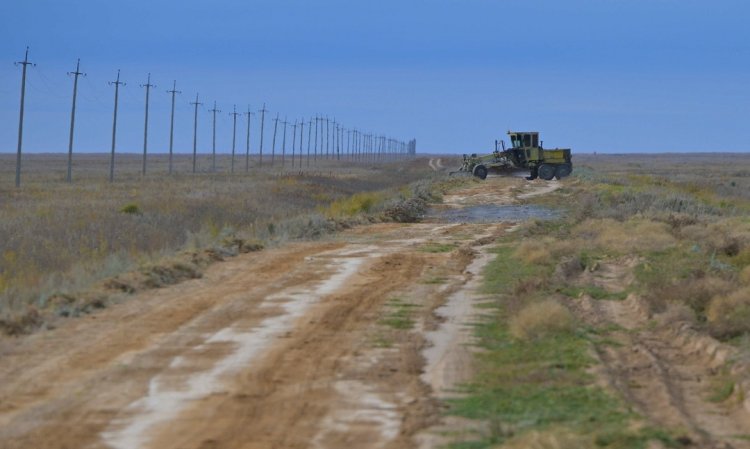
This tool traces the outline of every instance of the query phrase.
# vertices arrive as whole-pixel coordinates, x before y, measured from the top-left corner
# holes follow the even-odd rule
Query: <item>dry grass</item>
[[[740,282],[744,285],[750,285],[750,265],[748,265],[740,272],[739,277]]]
[[[510,439],[497,448],[505,449],[591,449],[599,447],[592,438],[576,434],[565,428],[558,428],[554,427],[540,431],[534,430],[523,433]]]
[[[676,240],[672,235],[667,224],[639,218],[635,218],[622,222],[612,219],[606,218],[602,219],[587,219],[573,228],[573,235],[588,243],[588,245],[620,254],[633,254],[645,251],[662,251],[676,244]]]
[[[722,338],[731,338],[750,332],[750,287],[745,287],[724,296],[717,296],[712,299],[707,309],[706,314],[708,321],[709,329],[713,335]]]
[[[518,340],[532,340],[549,336],[571,332],[574,327],[573,318],[569,310],[557,301],[550,299],[546,299],[526,305],[518,313],[511,317],[509,324],[509,330],[511,335]]]
[[[30,304],[42,309],[54,295],[71,295],[120,273],[164,266],[163,260],[183,250],[230,249],[238,239],[249,244],[273,245],[294,238],[313,238],[340,228],[339,217],[348,217],[384,206],[385,198],[400,197],[400,191],[411,192],[410,182],[434,176],[424,159],[371,166],[350,166],[332,161],[309,170],[282,170],[278,167],[259,169],[234,174],[205,172],[206,159],[200,161],[201,173],[189,174],[190,157],[177,157],[175,175],[167,176],[158,155],[148,176],[142,179],[138,173],[140,158],[133,155],[119,155],[116,183],[106,182],[107,155],[86,155],[76,160],[73,184],[64,183],[64,159],[58,155],[25,155],[23,186],[19,189],[12,187],[12,162],[9,155],[0,156],[0,260],[0,314],[6,321],[26,315]],[[228,163],[227,158],[220,158],[219,167],[224,171]]]
[[[548,247],[544,241],[532,240],[525,240],[519,245],[514,253],[514,257],[516,257],[528,264],[540,265],[544,265],[552,263],[553,259]]]

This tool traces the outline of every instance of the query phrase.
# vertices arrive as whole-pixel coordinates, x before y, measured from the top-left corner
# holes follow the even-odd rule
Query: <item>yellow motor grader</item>
[[[485,179],[490,171],[498,171],[518,169],[528,169],[530,173],[527,179],[532,180],[538,177],[545,180],[550,180],[554,178],[560,179],[570,175],[572,171],[571,149],[543,149],[538,132],[526,132],[508,131],[511,147],[506,149],[504,141],[495,141],[495,150],[490,154],[481,156],[463,154],[463,163],[457,172],[471,174],[481,179]]]

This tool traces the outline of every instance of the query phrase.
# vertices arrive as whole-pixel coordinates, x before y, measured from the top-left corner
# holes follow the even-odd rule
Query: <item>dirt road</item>
[[[469,335],[463,323],[472,309],[465,306],[449,311],[450,317],[435,311],[451,298],[467,297],[466,287],[488,258],[480,257],[482,247],[511,224],[434,223],[380,224],[357,228],[325,241],[289,244],[280,248],[243,255],[211,266],[201,278],[163,289],[138,294],[127,301],[85,317],[62,322],[58,328],[0,343],[0,448],[261,448],[412,447],[414,435],[440,419],[433,389],[445,392],[469,373],[465,344]],[[515,181],[487,182],[493,201],[507,201]]]
[[[445,422],[438,399],[453,395],[455,386],[471,376],[470,329],[482,267],[493,257],[486,251],[494,240],[514,226],[514,221],[467,223],[434,221],[417,224],[378,224],[356,228],[324,241],[295,243],[213,264],[202,277],[163,289],[139,293],[127,301],[84,317],[61,322],[58,328],[22,338],[0,340],[0,449],[156,448],[165,449],[264,448],[435,448],[442,442],[438,427]],[[674,381],[655,386],[650,379],[661,379],[637,368],[644,364],[664,373],[671,368],[686,380],[697,367],[691,358],[678,360],[652,341],[656,335],[623,332],[621,345],[599,352],[605,372],[601,375],[643,414],[659,425],[687,427],[694,442],[714,442],[704,432],[736,433],[741,421],[719,419],[690,398],[701,396],[689,388],[676,395]],[[486,182],[445,197],[444,208],[512,204],[517,198],[549,193],[559,184],[490,177]],[[601,302],[576,310],[580,317],[595,324],[615,323],[628,330],[641,323],[619,303]],[[730,429],[719,428],[717,423],[729,423]],[[649,388],[630,388],[641,382]]]

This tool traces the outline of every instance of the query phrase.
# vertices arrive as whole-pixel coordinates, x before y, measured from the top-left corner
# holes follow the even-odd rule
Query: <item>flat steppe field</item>
[[[142,178],[138,156],[124,157],[114,183],[107,182],[107,156],[78,161],[73,184],[66,184],[63,156],[29,156],[22,189],[13,188],[13,159],[7,154],[0,161],[0,448],[496,448],[750,448],[750,155],[739,154],[574,155],[574,174],[566,179],[526,181],[520,174],[492,174],[484,181],[448,174],[459,159],[435,155],[387,162],[317,161],[315,166],[258,168],[254,159],[247,174],[242,161],[233,176],[224,157],[215,173],[205,158],[194,176],[188,159],[181,157],[170,177],[160,157]]]

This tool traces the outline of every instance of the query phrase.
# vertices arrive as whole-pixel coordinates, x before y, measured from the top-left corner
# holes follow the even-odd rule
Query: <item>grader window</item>
[[[537,134],[533,134],[532,137],[532,144],[531,146],[536,148],[537,146],[538,148],[538,136]]]
[[[523,146],[526,147],[532,147],[531,136],[530,134],[524,134],[523,137]]]

